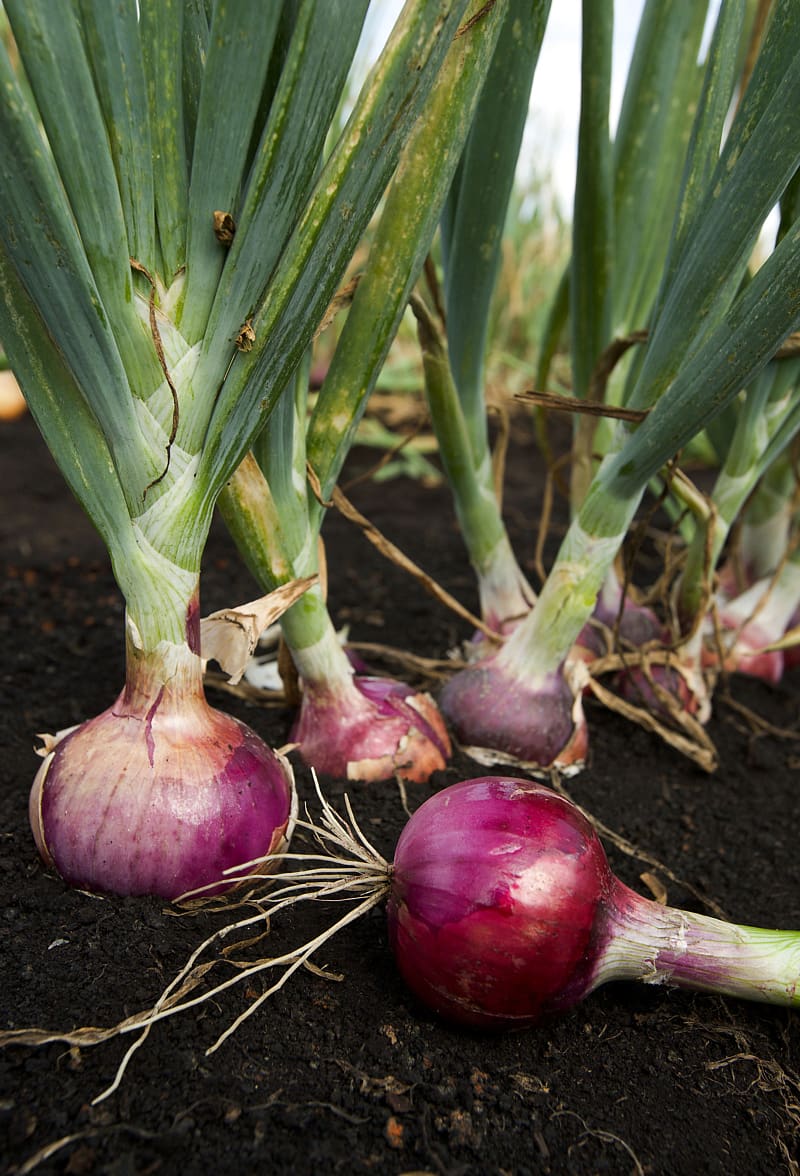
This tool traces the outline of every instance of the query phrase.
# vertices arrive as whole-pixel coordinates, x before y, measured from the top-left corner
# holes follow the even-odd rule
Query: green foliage
[[[647,314],[648,336],[629,374],[624,403],[646,414],[639,423],[619,423],[607,433],[606,454],[580,504],[535,609],[513,635],[508,659],[550,673],[563,661],[589,614],[650,479],[738,398],[743,388],[759,387],[759,377],[787,336],[800,326],[800,225],[796,203],[796,177],[800,161],[800,126],[795,115],[800,97],[800,10],[792,0],[776,0],[753,73],[726,129],[742,61],[745,7],[736,1],[721,6],[701,78],[690,64],[701,25],[695,6],[650,0],[631,67],[616,148],[614,249],[610,280],[617,323],[633,312]],[[579,158],[589,175],[578,177],[580,224],[576,217],[573,271],[598,273],[592,242],[604,240],[596,222],[606,224],[606,187],[592,188],[592,175],[603,168],[591,154]],[[639,250],[637,195],[648,192],[660,207],[664,226],[658,245]],[[754,247],[773,206],[782,205],[781,240],[754,275],[749,269]],[[794,432],[792,408],[776,418],[763,455],[770,460]],[[568,304],[562,287],[548,342],[548,355],[565,313],[584,313],[575,291]],[[573,323],[573,360],[587,361],[579,323]],[[606,106],[591,78],[583,91],[584,104]],[[584,112],[599,142],[603,137],[602,110]],[[680,107],[655,118],[660,106],[671,101],[674,83]],[[613,335],[594,334],[595,361]],[[586,14],[594,29],[601,8],[592,5]],[[668,166],[681,180],[666,183]],[[768,378],[764,395],[776,390]],[[669,150],[669,165],[657,154]],[[592,74],[603,66],[592,58]],[[657,260],[655,274],[644,271]]]
[[[470,435],[474,464],[480,464],[487,452],[484,403],[485,360],[490,323],[490,309],[501,262],[501,248],[521,142],[528,112],[529,95],[550,6],[550,0],[513,0],[509,7],[442,218],[441,232],[448,345],[451,367]]]
[[[196,568],[216,496],[246,452],[300,361],[386,186],[467,8],[467,0],[408,3],[355,105],[353,116],[320,167],[324,142],[346,83],[367,0],[301,0],[283,5],[181,0],[34,2],[12,0],[6,7],[24,73],[0,46],[0,183],[4,197],[0,226],[0,331],[29,403],[65,476],[118,558],[135,533],[145,562],[154,550]],[[214,211],[228,212],[237,230],[230,250],[214,238]]]

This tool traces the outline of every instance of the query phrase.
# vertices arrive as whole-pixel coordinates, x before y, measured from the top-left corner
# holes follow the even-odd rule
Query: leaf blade
[[[215,7],[198,103],[189,192],[187,252],[187,283],[180,323],[185,336],[192,341],[202,335],[227,253],[214,236],[213,217],[215,209],[234,214],[246,176],[248,146],[259,110],[269,64],[270,53],[280,18],[280,6],[272,5],[264,12],[262,0],[221,0]],[[237,85],[230,85],[230,78],[235,77]]]
[[[154,351],[146,346],[147,339],[132,302],[132,276],[128,261],[128,238],[109,140],[94,84],[75,6],[71,3],[48,4],[10,0],[6,7],[58,171],[105,314],[111,321],[123,363],[136,385],[149,384],[157,375]]]
[[[487,446],[484,418],[483,373],[491,303],[500,262],[502,237],[527,115],[532,81],[550,8],[550,0],[512,0],[505,18],[442,221],[448,347],[451,365],[469,426],[476,463],[484,456]]]
[[[217,400],[209,428],[198,478],[209,495],[216,496],[229,471],[235,468],[270,409],[271,399],[285,387],[334,293],[343,270],[393,170],[402,145],[430,89],[451,38],[466,7],[467,0],[439,0],[435,3],[414,1],[405,8],[378,67],[365,84],[348,125],[321,172],[312,195],[282,257],[273,285],[253,318],[257,345],[251,353],[238,355]]]
[[[128,511],[113,460],[103,435],[60,353],[0,244],[0,330],[13,368],[23,390],[32,415],[70,488],[96,527],[109,550],[119,549],[130,524]]]
[[[5,97],[0,106],[0,185],[6,196],[0,220],[0,235],[8,260],[34,306],[42,318],[106,438],[127,493],[134,496],[154,474],[155,460],[144,444],[135,418],[127,375],[53,161],[41,137],[29,105],[18,86],[4,49],[0,46],[0,81]]]
[[[140,0],[140,19],[152,138],[156,217],[164,280],[168,286],[185,262],[186,230],[188,211],[188,165],[183,95],[182,47],[184,6],[182,0]]]
[[[308,0],[301,5],[290,41],[287,56],[236,219],[237,229],[215,297],[206,332],[207,350],[218,349],[221,340],[231,341],[259,302],[267,282],[297,224],[317,173],[324,142],[339,100],[356,46],[368,0]]]
[[[109,4],[102,0],[80,0],[84,34],[87,41],[93,74],[108,133],[128,237],[128,253],[154,273],[157,268],[152,153],[147,92],[138,20],[135,2]],[[124,87],[119,84],[120,73],[125,78]]]

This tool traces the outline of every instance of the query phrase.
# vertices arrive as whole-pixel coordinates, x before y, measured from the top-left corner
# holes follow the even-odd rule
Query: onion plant
[[[672,167],[680,177],[671,224],[647,321],[648,335],[626,377],[625,403],[630,419],[616,421],[587,490],[573,499],[573,519],[535,607],[495,653],[457,675],[447,687],[457,704],[462,739],[485,758],[537,767],[560,762],[559,742],[567,750],[578,732],[575,711],[578,686],[571,679],[571,650],[592,612],[648,484],[680,450],[758,377],[800,320],[797,274],[800,257],[800,221],[794,219],[757,273],[749,275],[748,263],[766,218],[792,182],[800,162],[800,132],[791,112],[800,90],[800,10],[787,0],[777,0],[752,76],[727,129],[745,8],[737,2],[721,6],[702,76],[702,83],[686,150],[673,153]],[[602,277],[608,256],[606,203],[612,187],[601,164],[587,164],[600,189],[596,200],[584,214],[581,194],[576,199],[576,256],[569,282],[588,281],[586,296],[572,292],[571,314],[586,324],[590,359],[609,343],[614,272]],[[612,4],[584,3],[585,30],[594,30],[584,41],[584,102],[607,101],[607,88],[591,82],[596,70],[608,67]],[[601,111],[587,122],[605,143],[605,157],[612,155]],[[573,350],[583,349],[578,321],[573,326]],[[681,9],[652,0],[648,12]],[[581,361],[578,374],[589,371],[592,363]],[[591,233],[583,227],[584,217],[592,218]]]
[[[670,238],[665,230],[681,176],[671,161],[688,143],[691,126],[689,114],[701,97],[701,73],[695,66],[705,14],[700,6],[648,4],[644,10],[614,145],[612,284],[609,294],[612,344],[606,353],[621,360],[609,372],[604,356],[591,373],[588,386],[575,386],[579,395],[624,407],[635,384],[636,348],[629,345],[646,334],[636,329],[646,323]],[[780,365],[770,364],[753,389],[742,393],[711,423],[709,434],[721,471],[709,505],[680,478],[657,488],[688,547],[687,566],[681,577],[674,608],[668,603],[663,619],[636,603],[611,566],[592,616],[626,648],[670,646],[669,667],[652,663],[646,674],[630,668],[616,677],[622,692],[657,706],[650,679],[654,677],[676,697],[680,707],[708,718],[713,680],[699,672],[701,664],[718,661],[718,650],[709,651],[709,633],[714,629],[713,646],[720,644],[710,612],[714,606],[713,573],[729,533],[763,474],[794,435],[791,386],[796,376],[782,348]],[[738,50],[711,60],[708,67],[716,72],[717,98],[707,120],[706,140],[717,142],[729,102],[748,80],[739,73],[740,62],[750,59],[758,26],[751,27],[752,10],[747,9],[738,31]],[[580,416],[573,449],[572,505],[578,508],[592,470],[614,437],[609,417]],[[769,480],[782,491],[762,495],[768,514],[776,513],[771,543],[785,550],[785,523],[793,482],[772,475]],[[725,659],[727,667],[774,674],[782,658],[777,652],[755,660],[747,653],[745,636],[739,657],[730,648]],[[796,218],[796,176],[782,196],[779,240]],[[578,641],[590,647],[589,659],[605,648],[596,628],[586,626]],[[673,78],[670,104],[638,100],[656,94],[665,77]],[[576,241],[573,280],[591,268],[580,263]],[[573,354],[579,347],[580,332],[572,320]],[[774,570],[780,557],[773,549],[771,566],[759,574]],[[654,265],[638,264],[644,250]]]
[[[414,304],[423,356],[427,399],[443,465],[452,491],[457,518],[476,575],[483,621],[500,636],[509,634],[530,612],[537,598],[515,556],[504,524],[489,441],[485,387],[489,312],[499,267],[501,243],[528,106],[530,90],[550,4],[537,4],[534,19],[506,25],[442,216],[441,237],[444,278],[443,326],[418,298]],[[559,681],[555,699],[537,699],[538,722],[531,724],[530,699],[520,691],[502,697],[504,721],[516,745],[525,742],[525,762],[550,763],[557,757],[562,765],[582,760],[585,749],[585,725],[579,696],[571,697],[564,723],[563,703],[567,697]],[[442,708],[456,736],[480,759],[486,742],[482,716],[492,723],[494,686],[487,668],[492,666],[496,644],[480,638],[468,647],[473,665],[447,682],[441,697]]]
[[[380,678],[359,670],[340,641],[319,583],[281,617],[282,639],[293,663],[290,678],[296,673],[300,692],[298,714],[289,737],[305,761],[323,772],[348,778],[381,779],[395,775],[420,782],[445,765],[451,749],[447,733],[433,698],[392,679]],[[222,494],[219,503],[228,527],[254,576],[266,591],[294,582],[301,567],[315,575],[319,562],[319,535],[311,516],[313,496],[306,483],[307,365],[303,364],[297,374],[293,392],[281,398],[268,424]]]
[[[741,514],[734,549],[720,569],[716,594],[719,619],[725,640],[723,659],[727,667],[777,680],[784,670],[800,663],[800,586],[795,568],[800,556],[800,514],[795,442],[788,453],[785,448],[767,469]],[[751,621],[756,621],[756,632],[751,627]]]
[[[649,0],[642,12],[613,141],[609,137],[609,110],[611,54],[609,12],[586,11],[598,25],[585,25],[584,40],[601,48],[584,56],[582,71],[582,101],[574,212],[573,252],[568,271],[568,294],[559,307],[568,316],[573,396],[590,403],[600,400],[607,406],[624,407],[629,386],[626,377],[637,353],[621,345],[617,363],[607,372],[603,360],[618,339],[628,343],[649,319],[669,246],[671,227],[680,193],[682,160],[686,152],[701,91],[702,73],[697,64],[709,6],[686,3],[671,5]],[[592,616],[626,648],[635,648],[665,636],[664,626],[651,611],[637,604],[611,564]],[[575,416],[570,471],[570,506],[573,514],[579,509],[599,460],[613,442],[612,420],[588,413]],[[578,639],[596,655],[605,648],[596,628],[586,625]],[[729,76],[733,73],[736,56],[732,51],[726,61]],[[747,30],[746,20],[740,28],[740,45]],[[546,376],[546,365],[541,372],[543,388]]]
[[[613,320],[617,332],[629,330],[647,297],[652,301],[659,267],[667,248],[668,232],[656,230],[675,201],[679,179],[674,160],[676,150],[685,150],[690,124],[689,112],[701,85],[696,63],[704,19],[703,6],[648,3],[643,15],[614,148],[613,193],[611,159],[607,141],[611,50],[609,12],[598,5],[587,8],[585,38],[592,50],[585,55],[572,267],[554,302],[551,329],[553,338],[570,310],[574,392],[587,400],[594,396],[593,360],[605,345]],[[442,228],[448,343],[436,337],[435,322],[424,325],[426,386],[443,460],[453,490],[459,521],[476,571],[484,617],[500,631],[510,628],[529,611],[536,597],[512,554],[492,485],[481,371],[488,309],[507,199],[527,107],[530,78],[525,60],[517,58],[518,77],[505,61],[497,100],[504,112],[502,146],[498,146],[494,108],[476,120]],[[586,747],[585,723],[578,694],[558,680],[551,698],[518,697],[515,741],[526,763],[579,764]],[[472,673],[455,679],[444,691],[442,703],[455,731],[481,759],[484,737],[474,726],[473,693],[488,669],[485,687],[491,692],[491,660]],[[662,627],[648,610],[623,602],[621,587],[611,568],[595,614],[638,644],[662,633]],[[591,473],[595,418],[579,418],[573,447],[571,485],[573,500],[580,500]],[[506,182],[487,189],[474,181],[491,164],[495,170],[500,157]],[[545,383],[552,348],[546,341],[540,366],[540,383]],[[592,628],[585,627],[580,639],[600,653]],[[475,661],[492,651],[474,641],[469,648]],[[669,84],[673,100],[660,103],[653,98]],[[612,292],[609,276],[615,244],[614,271],[621,276]],[[626,232],[614,234],[614,222],[630,222]],[[571,692],[576,697],[569,711],[563,705]],[[540,713],[531,725],[530,706]]]
[[[738,587],[730,575],[722,575],[723,591],[716,594],[716,622],[721,626],[723,643],[727,643],[726,629],[735,635],[723,657],[726,667],[777,681],[782,673],[782,655],[777,651],[761,655],[756,651],[781,638],[794,610],[792,596],[775,590],[769,615],[763,612],[748,625],[749,609],[786,557],[795,480],[787,475],[786,449],[800,430],[800,408],[797,397],[797,360],[769,364],[737,402],[727,450],[710,497],[710,509],[698,520],[687,548],[687,560],[678,585],[677,607],[680,630],[706,644],[705,657],[713,663],[718,657],[713,611],[707,602],[712,593],[709,576],[716,567],[729,533],[763,478],[766,488],[756,505],[769,510],[759,526],[748,528],[743,585]]]
[[[707,511],[688,513],[693,526],[687,537],[687,559],[678,584],[676,609],[679,633],[694,635],[694,643],[704,642],[702,656],[736,670],[775,681],[783,674],[783,652],[768,647],[781,640],[797,605],[796,589],[792,589],[792,519],[797,507],[797,478],[791,453],[800,425],[798,382],[800,370],[795,339],[790,341],[718,419],[709,435],[721,463]],[[797,176],[783,195],[777,241],[786,236],[800,211]],[[711,581],[735,524],[740,526],[737,552],[720,571],[716,591]],[[766,590],[773,577],[778,578],[769,593],[770,603],[766,609]],[[757,602],[758,617],[750,621],[753,603]],[[710,599],[707,616],[702,624],[703,605]]]
[[[126,684],[117,701],[99,716],[52,741],[32,793],[31,816],[39,849],[69,882],[89,889],[174,896],[275,848],[292,821],[292,773],[248,728],[208,707],[202,691],[198,588],[201,557],[216,499],[259,433],[305,352],[393,170],[467,10],[467,0],[409,0],[357,98],[350,118],[320,168],[320,151],[342,97],[368,0],[332,0],[263,5],[252,0],[199,4],[183,0],[67,0],[8,0],[5,6],[21,64],[18,71],[0,46],[0,186],[0,335],[39,427],[67,482],[103,537],[125,602]]]
[[[297,385],[294,404],[284,400],[256,445],[257,462],[243,463],[221,498],[222,511],[248,563],[265,588],[316,570],[323,503],[330,497],[428,251],[470,128],[494,91],[498,75],[507,69],[511,49],[532,73],[545,5],[534,5],[538,18],[530,25],[530,1],[512,0],[491,5],[471,4],[431,92],[426,111],[409,136],[371,237],[369,253],[326,375],[307,423],[305,379]],[[340,644],[319,589],[313,589],[288,610],[280,623],[302,685],[300,712],[292,734],[304,759],[321,771],[350,777],[381,778],[397,772],[410,779],[423,779],[445,764],[450,742],[433,700],[395,681],[357,672]],[[316,493],[308,493],[305,474],[307,464],[316,482]]]

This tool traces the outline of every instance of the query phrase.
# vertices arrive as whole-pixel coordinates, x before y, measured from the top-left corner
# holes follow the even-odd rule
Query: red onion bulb
[[[126,688],[112,707],[58,739],[36,775],[30,798],[30,821],[39,853],[72,887],[121,895],[156,895],[169,899],[222,880],[225,870],[278,851],[291,832],[296,805],[291,768],[285,759],[268,748],[248,726],[208,705],[200,690],[174,695],[165,686],[150,696]]]
[[[800,933],[762,931],[663,906],[637,895],[614,876],[591,824],[573,804],[543,786],[521,779],[486,777],[455,784],[432,797],[415,812],[399,839],[392,868],[387,910],[390,940],[402,975],[415,994],[438,1013],[458,1022],[483,1027],[530,1026],[546,1015],[571,1008],[601,983],[614,978],[673,984],[784,1004],[800,1001]]]
[[[353,780],[377,781],[390,778],[396,774],[414,783],[426,782],[434,772],[445,768],[452,749],[443,719],[432,697],[394,679],[357,673],[329,687],[326,683],[304,683],[300,711],[291,735],[304,761],[320,772]]]

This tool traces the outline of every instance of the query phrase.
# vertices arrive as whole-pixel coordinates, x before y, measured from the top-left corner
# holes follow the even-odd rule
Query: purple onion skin
[[[588,741],[587,729],[579,703],[576,716],[576,701],[571,687],[562,672],[551,673],[544,682],[535,684],[517,677],[501,663],[495,654],[456,673],[446,684],[440,696],[441,709],[458,741],[466,747],[498,753],[498,762],[511,761],[527,767],[569,766],[585,759]]]
[[[625,646],[637,648],[654,641],[663,642],[669,639],[669,635],[653,610],[646,606],[639,604],[625,596],[621,616],[616,609],[611,609],[599,597],[593,613],[593,618],[612,632],[616,631],[619,639]],[[608,651],[606,639],[601,630],[587,621],[576,640],[576,653],[589,663],[596,657],[605,656]]]
[[[742,619],[735,610],[729,611],[731,605],[735,605],[738,597],[757,582],[758,576],[752,564],[739,566],[730,558],[718,571],[717,597],[723,647],[730,645],[733,633],[737,633],[735,645],[726,658],[723,667],[727,672],[737,672],[774,684],[778,683],[787,669],[800,662],[800,648],[764,652],[762,648],[772,643],[777,635],[767,633],[756,620],[740,628]],[[706,642],[704,650],[704,665],[718,667],[720,662],[718,643],[712,638]],[[788,628],[800,623],[800,611],[789,623]]]
[[[459,783],[436,794],[416,811],[400,837],[391,869],[387,910],[389,937],[401,974],[414,993],[437,1013],[456,1022],[484,1029],[532,1026],[548,1015],[567,1011],[605,981],[623,979],[670,985],[795,1007],[800,1006],[800,932],[770,931],[731,923],[661,905],[637,894],[614,876],[592,826],[575,805],[539,784],[507,777],[484,777]]]
[[[616,629],[619,642],[623,649],[639,650],[648,645],[670,646],[673,642],[669,632],[650,608],[636,603],[626,597],[617,629],[617,612],[608,608],[599,600],[593,615],[612,632]],[[632,667],[615,674],[614,689],[624,699],[662,718],[670,718],[670,709],[654,689],[645,673],[639,667]],[[650,676],[659,687],[673,697],[684,712],[695,715],[700,708],[700,701],[693,692],[686,677],[673,667],[653,663],[649,668]],[[581,631],[572,653],[589,664],[597,657],[605,656],[608,651],[604,636],[588,622]]]
[[[670,719],[670,709],[658,694],[642,669],[635,667],[617,675],[615,679],[616,688],[621,697],[659,717]],[[653,664],[648,669],[654,684],[672,696],[685,714],[693,715],[697,713],[699,708],[699,700],[692,691],[686,679],[679,670],[669,666]]]
[[[668,637],[664,626],[653,611],[648,607],[637,603],[626,597],[624,603],[617,630],[620,640],[636,648],[653,641],[662,641]],[[617,626],[618,615],[616,610],[607,609],[600,600],[593,615],[613,632]]]
[[[299,713],[291,734],[305,763],[324,773],[342,778],[375,781],[392,778],[396,774],[412,782],[426,782],[433,772],[445,768],[451,752],[449,737],[439,710],[431,697],[393,679],[355,674],[343,690],[332,690],[321,686],[305,685]]]
[[[241,722],[208,706],[202,694],[176,699],[163,688],[145,711],[126,689],[112,707],[63,737],[36,777],[30,797],[30,821],[41,856],[74,888],[119,895],[156,895],[168,900],[221,879],[224,870],[279,850],[293,815],[293,783],[290,767]],[[229,888],[230,882],[205,892],[212,893]]]
[[[438,793],[417,810],[402,833],[395,854],[387,912],[390,939],[401,974],[414,993],[440,1015],[460,1023],[485,1028],[525,1027],[579,1002],[594,986],[595,963],[605,934],[604,913],[618,886],[591,825],[572,805],[542,785],[504,777],[485,777],[457,784]]]

